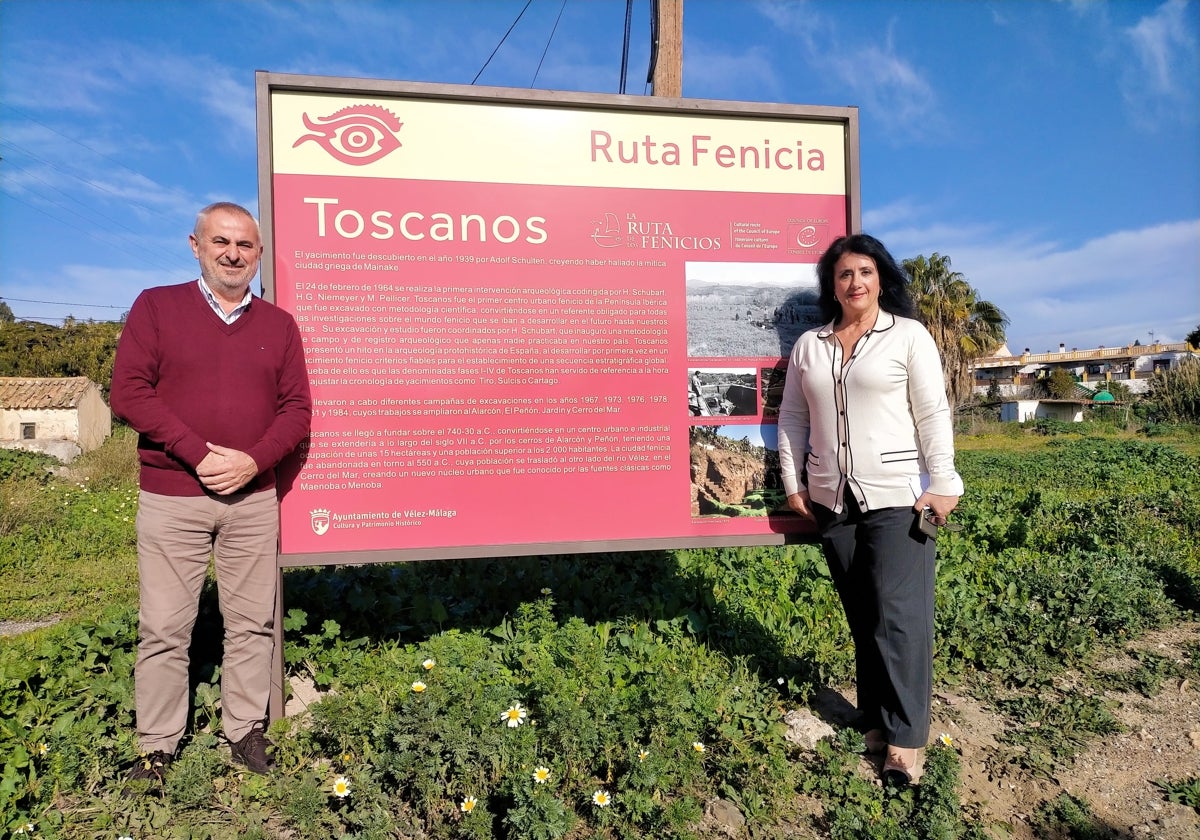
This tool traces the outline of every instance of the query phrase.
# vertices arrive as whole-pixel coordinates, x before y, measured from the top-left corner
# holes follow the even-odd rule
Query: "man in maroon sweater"
[[[140,758],[129,777],[160,784],[184,733],[188,709],[189,648],[210,556],[214,563],[225,630],[222,681],[222,721],[234,760],[258,773],[273,767],[264,730],[270,689],[277,576],[278,506],[274,468],[310,432],[311,402],[300,334],[292,316],[249,292],[263,250],[258,225],[248,211],[236,204],[218,203],[201,210],[189,242],[202,270],[200,280],[142,291],[129,313],[118,347],[110,397],[113,411],[139,433],[140,491],[137,521],[140,606],[138,659],[135,668],[135,696]]]

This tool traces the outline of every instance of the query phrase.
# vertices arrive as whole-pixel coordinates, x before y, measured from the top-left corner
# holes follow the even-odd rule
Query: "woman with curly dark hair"
[[[914,317],[905,273],[880,241],[863,233],[837,239],[818,261],[819,303],[826,325],[803,334],[792,349],[778,421],[781,470],[790,509],[817,523],[824,551],[855,642],[857,702],[869,752],[885,753],[884,779],[910,784],[920,779],[930,724],[936,526],[944,525],[964,489],[955,467],[951,418],[938,351],[928,331]]]

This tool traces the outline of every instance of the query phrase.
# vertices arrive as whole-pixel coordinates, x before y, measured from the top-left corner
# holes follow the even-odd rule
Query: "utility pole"
[[[682,42],[683,0],[656,0],[652,7],[656,20],[657,44],[651,46],[655,56],[652,78],[652,95],[656,96],[678,98],[682,97]]]

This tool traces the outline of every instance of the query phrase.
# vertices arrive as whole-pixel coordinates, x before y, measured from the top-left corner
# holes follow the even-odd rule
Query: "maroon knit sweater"
[[[139,432],[140,487],[145,491],[168,496],[198,496],[206,493],[194,470],[208,453],[207,442],[244,451],[256,462],[260,472],[244,489],[251,492],[275,486],[275,466],[310,432],[311,401],[300,333],[291,315],[257,297],[235,322],[227,326],[213,311],[195,281],[144,290],[132,306],[119,342],[109,400],[114,413]]]

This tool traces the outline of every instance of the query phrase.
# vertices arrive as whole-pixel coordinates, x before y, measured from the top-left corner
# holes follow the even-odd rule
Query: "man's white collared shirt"
[[[227,324],[232,324],[246,311],[250,304],[253,296],[248,288],[240,304],[227,314],[214,294],[202,277],[198,281],[200,290],[215,313]]]

